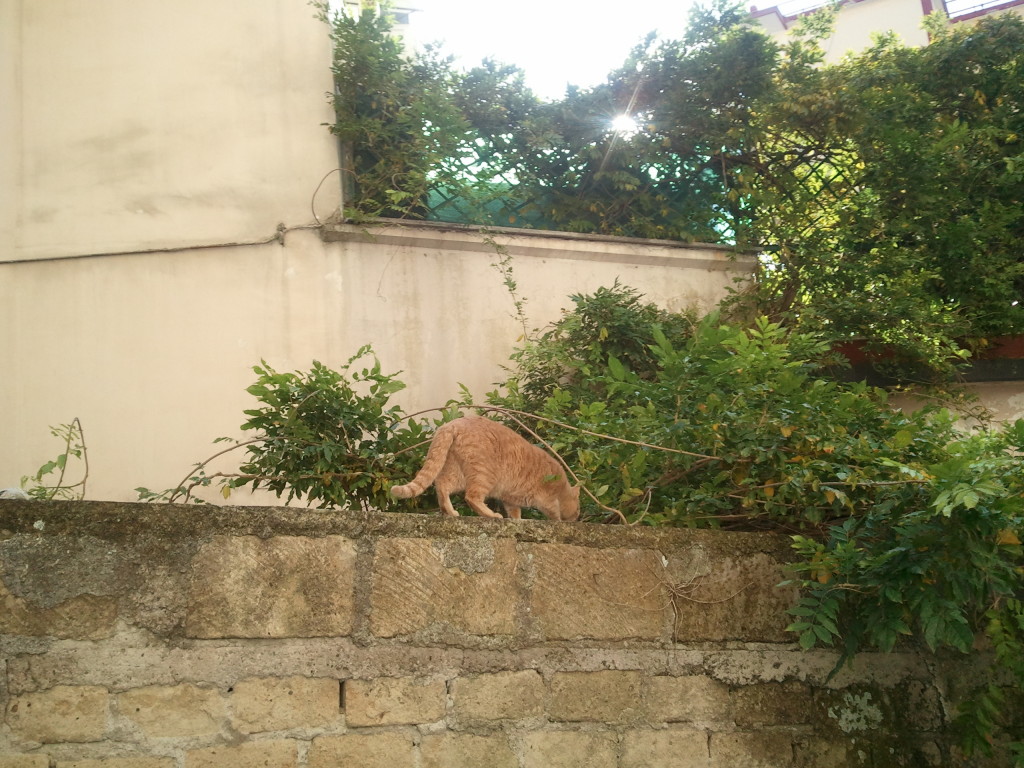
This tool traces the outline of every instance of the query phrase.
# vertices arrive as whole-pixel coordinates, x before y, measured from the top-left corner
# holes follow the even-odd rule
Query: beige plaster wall
[[[1024,418],[1024,381],[991,381],[989,382],[972,382],[969,386],[970,391],[978,398],[978,403],[989,411],[993,420],[1000,422],[1011,422]]]
[[[328,32],[306,0],[177,0],[172,4],[150,0],[2,0],[0,8],[0,262],[261,240],[273,235],[276,227],[311,223],[311,198],[320,179],[338,164],[335,143],[322,124],[332,120],[326,94],[332,89]],[[326,185],[316,203],[327,214],[337,206],[337,185]]]
[[[859,0],[841,4],[832,35],[821,42],[828,62],[836,62],[848,53],[862,50],[870,45],[874,35],[895,32],[906,45],[920,46],[927,43],[927,35],[921,27],[923,16],[921,0]],[[763,29],[781,42],[785,42],[796,22],[795,18],[782,17],[777,13],[767,13],[756,17]]]
[[[822,42],[828,63],[837,62],[848,53],[860,51],[870,46],[875,35],[894,32],[905,45],[922,46],[928,43],[928,36],[922,27],[925,16],[923,0],[853,0],[843,3],[840,7],[833,34]],[[755,8],[755,19],[760,26],[780,43],[785,43],[798,18],[783,16],[778,10],[778,6],[770,6],[758,12]],[[986,9],[981,15],[953,20],[953,24],[974,24],[985,15],[1001,13],[1024,14],[1024,5],[1018,4],[994,10]],[[931,4],[936,13],[945,8],[943,0],[935,0]]]
[[[826,52],[826,61],[836,62],[849,52],[867,48],[875,35],[895,32],[904,44],[912,46],[923,46],[929,41],[927,35],[921,27],[923,16],[921,0],[864,0],[844,4],[840,9],[833,34],[823,45]]]
[[[0,402],[7,403],[0,418],[0,488],[11,486],[61,451],[47,426],[82,419],[90,463],[88,498],[130,500],[139,486],[160,490],[176,486],[195,463],[217,452],[211,441],[218,436],[240,437],[244,409],[257,403],[244,389],[256,379],[251,367],[264,359],[278,371],[308,370],[314,359],[337,369],[363,345],[372,343],[386,371],[401,371],[408,388],[395,399],[411,411],[444,405],[465,383],[479,399],[502,377],[501,367],[525,330],[496,265],[499,255],[478,233],[425,226],[362,228],[346,226],[333,229],[325,242],[318,229],[293,229],[277,240],[257,245],[0,264]],[[527,331],[545,325],[571,304],[568,295],[610,285],[617,279],[667,307],[710,309],[750,264],[715,248],[522,233],[495,235],[495,242],[507,250],[525,307]]]

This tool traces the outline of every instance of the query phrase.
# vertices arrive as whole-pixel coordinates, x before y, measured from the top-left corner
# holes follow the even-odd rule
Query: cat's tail
[[[443,426],[436,431],[421,469],[411,481],[404,485],[393,486],[390,490],[392,496],[402,499],[411,498],[422,494],[434,481],[446,462],[448,453],[454,437],[453,430]]]

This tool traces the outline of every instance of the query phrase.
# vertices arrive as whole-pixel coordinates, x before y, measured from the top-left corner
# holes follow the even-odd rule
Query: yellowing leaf
[[[833,558],[824,556],[820,551],[812,557],[811,562],[812,567],[810,574],[812,578],[822,584],[827,584],[831,579],[834,573],[835,565]]]
[[[788,438],[794,432],[795,428],[792,426],[784,426],[780,427],[781,434],[782,432],[783,437]]]
[[[769,499],[773,497],[775,493],[775,487],[771,486],[764,488],[765,497],[766,495]]]
[[[825,496],[828,503],[831,504],[835,501],[836,495],[834,491],[830,490],[825,490]]]
[[[996,540],[997,545],[1019,546],[1022,542],[1012,529],[1003,529],[998,533]]]
[[[231,491],[231,487],[228,485],[223,485],[221,491],[222,496],[226,499],[230,497]]]

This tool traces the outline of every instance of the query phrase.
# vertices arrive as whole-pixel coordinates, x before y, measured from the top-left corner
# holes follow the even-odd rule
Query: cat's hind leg
[[[493,511],[486,505],[485,501],[488,489],[476,485],[475,487],[467,488],[465,494],[465,499],[468,505],[479,515],[485,517],[489,517],[502,519],[502,515]]]
[[[439,506],[442,513],[447,516],[459,516],[459,514],[452,504],[450,498],[450,490],[435,485],[436,494]]]
[[[507,503],[505,503],[505,509],[508,515],[508,518],[510,519],[521,520],[521,507]]]

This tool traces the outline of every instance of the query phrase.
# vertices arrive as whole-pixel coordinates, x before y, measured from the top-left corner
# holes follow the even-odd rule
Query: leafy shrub
[[[364,346],[337,371],[315,361],[308,372],[277,372],[264,361],[253,368],[258,380],[246,390],[260,402],[259,407],[246,410],[242,429],[256,435],[240,442],[221,437],[215,442],[232,442],[231,446],[202,462],[178,487],[159,492],[138,488],[142,500],[192,500],[191,491],[218,482],[226,499],[234,488],[268,489],[287,502],[297,500],[323,508],[390,510],[398,504],[389,494],[390,485],[415,475],[426,449],[414,450],[426,444],[436,424],[454,417],[455,409],[443,409],[439,420],[408,418],[399,406],[388,403],[392,395],[405,387],[395,374],[384,374],[370,346]],[[208,473],[206,468],[214,458],[242,448],[246,452],[238,472]],[[428,506],[422,496],[413,505]],[[403,501],[401,509],[409,509],[409,503]]]
[[[715,314],[695,324],[687,317],[667,313],[641,301],[634,290],[615,288],[573,298],[577,308],[514,358],[519,366],[489,400],[492,404],[536,413],[571,428],[542,423],[539,429],[557,443],[603,504],[620,507],[627,519],[653,524],[817,527],[862,511],[878,495],[879,483],[892,481],[893,467],[878,460],[913,462],[934,459],[954,436],[950,415],[930,410],[907,415],[888,407],[886,392],[861,384],[841,384],[826,377],[825,367],[833,361],[827,344],[815,336],[791,332],[762,318],[750,330],[723,324]],[[603,441],[574,428],[644,444]],[[898,493],[902,484],[894,484],[890,493]]]
[[[902,637],[935,652],[973,653],[977,638],[985,638],[993,650],[981,658],[991,669],[980,689],[962,699],[958,724],[969,750],[987,752],[993,732],[1014,735],[1012,713],[1024,711],[1024,558],[1019,537],[1024,529],[1024,420],[997,431],[959,432],[950,412],[932,407],[908,414],[892,409],[884,391],[860,383],[842,384],[828,377],[829,345],[814,335],[793,332],[761,318],[750,328],[729,326],[713,315],[696,324],[667,317],[625,288],[575,298],[576,310],[544,333],[545,344],[522,350],[505,388],[491,393],[490,402],[517,409],[541,401],[539,430],[560,450],[596,498],[584,507],[584,519],[622,519],[633,523],[773,530],[792,533],[802,594],[790,627],[803,647],[839,645],[845,661],[862,649],[892,650]],[[613,317],[625,343],[613,344],[606,319]]]

